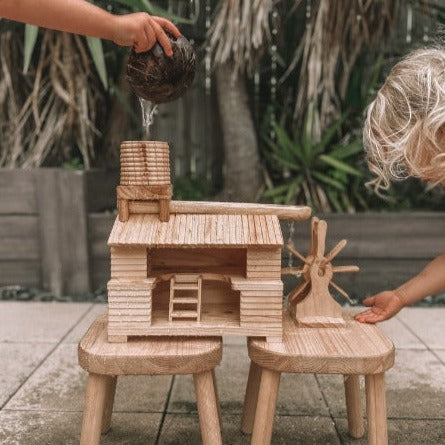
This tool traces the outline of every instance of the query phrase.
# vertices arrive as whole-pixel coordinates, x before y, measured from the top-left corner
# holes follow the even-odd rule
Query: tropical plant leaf
[[[32,25],[25,25],[24,42],[24,51],[23,70],[23,74],[27,74],[36,43],[39,29],[39,27]]]
[[[363,145],[361,141],[359,140],[355,140],[348,144],[337,147],[330,152],[330,156],[337,159],[344,159],[356,154],[357,154],[363,151]]]
[[[345,172],[346,173],[356,176],[362,176],[362,173],[360,171],[341,161],[328,155],[321,155],[320,154],[319,159],[325,163],[337,169]]]
[[[338,133],[339,130],[343,124],[347,117],[347,113],[344,113],[337,121],[326,130],[318,144],[316,144],[314,148],[317,153],[325,151],[328,145]]]
[[[320,181],[337,189],[343,191],[345,190],[345,186],[340,182],[322,173],[318,172],[312,172],[313,176]]]
[[[289,184],[285,184],[270,188],[268,189],[261,195],[266,198],[271,198],[276,197],[279,195],[285,195],[289,188]]]
[[[144,7],[147,12],[153,15],[165,17],[166,18],[177,23],[186,24],[193,24],[193,20],[187,19],[183,17],[173,14],[169,12],[164,9],[154,5],[148,0],[141,0],[141,3]]]
[[[335,191],[331,189],[329,189],[325,191],[330,203],[334,208],[336,212],[341,212],[344,210],[340,203],[338,199],[338,192]]]
[[[95,66],[101,81],[105,89],[108,89],[107,72],[103,47],[101,39],[93,37],[86,37],[87,44],[91,53],[93,60]]]

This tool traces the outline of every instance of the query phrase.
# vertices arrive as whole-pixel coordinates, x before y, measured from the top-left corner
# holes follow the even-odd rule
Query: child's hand
[[[180,32],[173,23],[164,18],[152,16],[146,13],[140,13],[114,16],[113,27],[113,41],[117,44],[123,46],[133,46],[136,52],[145,52],[152,48],[155,44],[157,40],[167,56],[171,57],[173,53],[170,41],[165,32],[166,30],[176,38],[180,36]]]
[[[369,309],[356,315],[354,320],[364,323],[374,323],[389,319],[401,310],[406,305],[400,295],[394,291],[384,291],[374,296],[367,298],[362,303],[367,306],[371,306],[371,309]]]

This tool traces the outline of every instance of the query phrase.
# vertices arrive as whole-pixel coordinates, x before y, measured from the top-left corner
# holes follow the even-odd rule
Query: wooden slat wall
[[[129,334],[136,335],[139,333],[143,333],[147,326],[151,326],[152,300],[152,288],[154,280],[132,281],[117,280],[111,279],[108,284],[108,331],[109,335],[124,335]]]
[[[246,274],[247,278],[258,280],[269,280],[273,279],[277,280],[281,279],[281,249],[261,249],[249,248],[247,251],[247,269]]]
[[[0,176],[0,286],[15,284],[20,284],[30,286],[38,286],[40,282],[39,218],[36,201],[35,176],[33,172],[21,170],[2,170]]]
[[[147,260],[148,258],[146,248],[111,247],[111,279],[134,280],[142,280],[147,278],[148,264]]]
[[[247,327],[252,324],[259,325],[263,327],[277,328],[281,327],[282,317],[283,294],[281,290],[265,290],[259,287],[254,290],[245,290],[240,292],[240,323],[242,327]]]

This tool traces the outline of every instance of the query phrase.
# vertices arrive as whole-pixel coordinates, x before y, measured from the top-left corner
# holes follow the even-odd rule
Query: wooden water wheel
[[[347,244],[346,240],[340,241],[329,253],[325,254],[327,227],[326,221],[313,217],[311,223],[311,242],[309,252],[306,257],[297,251],[294,246],[289,244],[285,247],[289,252],[301,260],[303,264],[301,268],[288,267],[282,269],[282,275],[300,275],[303,279],[302,283],[292,290],[288,297],[289,310],[299,324],[312,327],[341,325],[345,323],[342,314],[342,308],[333,298],[329,290],[330,285],[350,301],[348,294],[339,286],[332,281],[335,273],[359,272],[359,268],[355,266],[333,266],[332,261]]]

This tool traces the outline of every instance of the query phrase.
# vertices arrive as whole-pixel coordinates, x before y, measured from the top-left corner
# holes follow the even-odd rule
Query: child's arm
[[[171,33],[174,37],[178,37],[181,33],[170,21],[144,13],[137,13],[119,16],[111,14],[100,8],[84,0],[0,0],[0,17],[40,26],[51,29],[111,40],[122,46],[133,46],[137,52],[148,51],[158,40],[168,57],[172,55],[172,48],[164,29]]]
[[[385,320],[392,317],[405,306],[412,304],[426,297],[440,292],[445,289],[445,254],[431,261],[420,273],[393,291],[385,291],[364,300],[363,303],[372,308],[356,315],[355,319],[361,322],[374,323]]]

